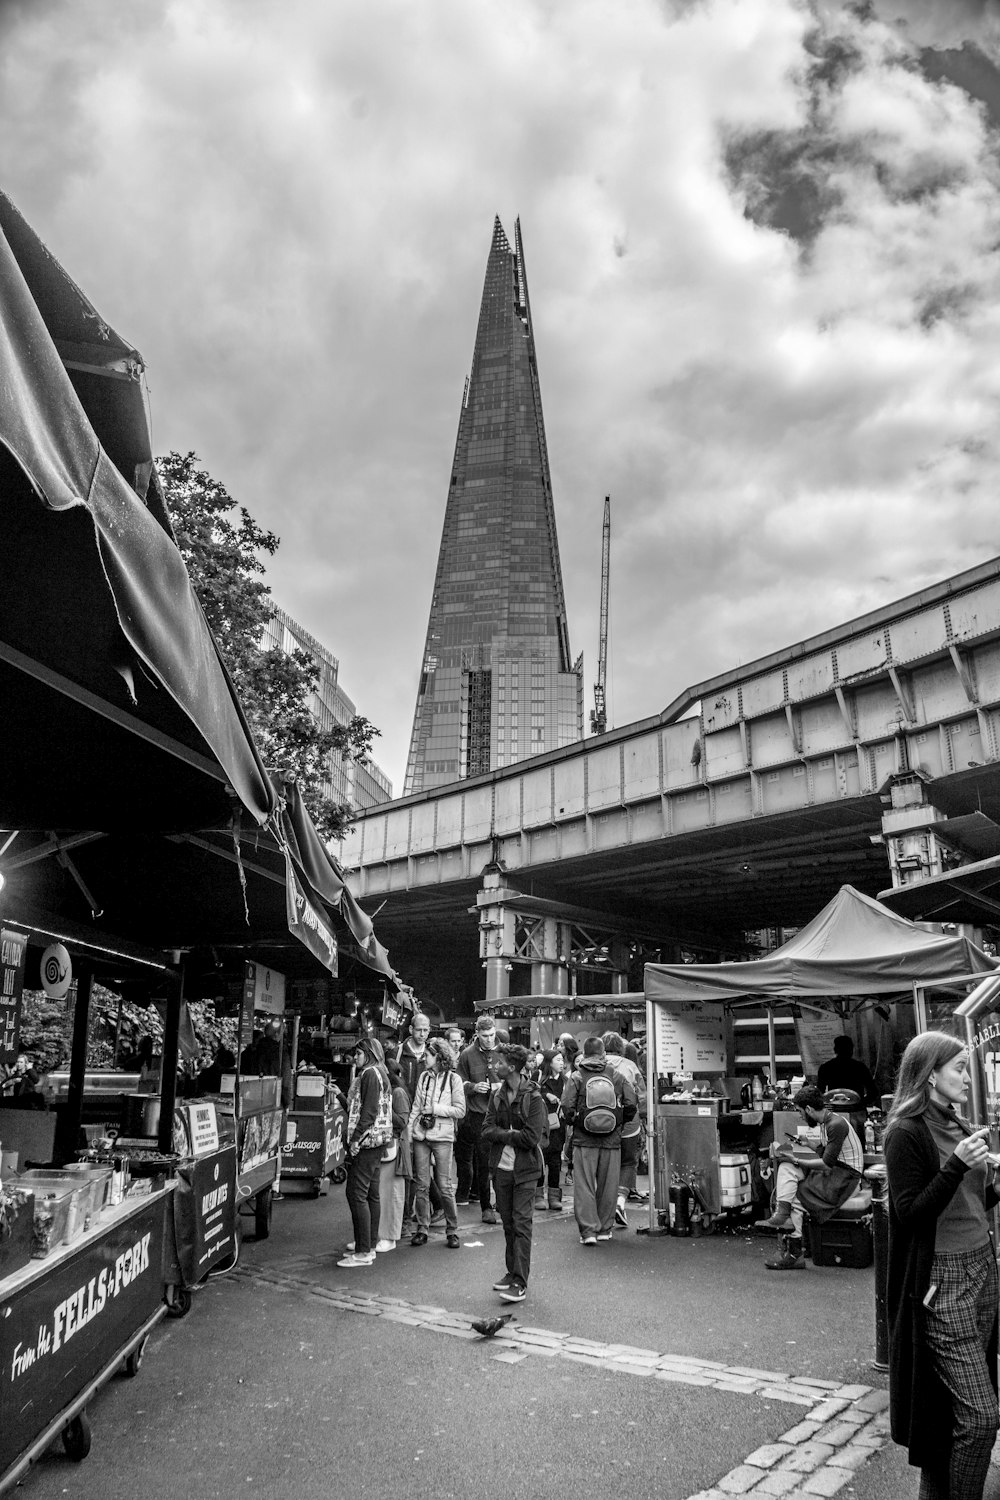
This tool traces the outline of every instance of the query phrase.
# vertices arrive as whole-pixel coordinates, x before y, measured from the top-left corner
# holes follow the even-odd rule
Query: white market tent
[[[767,1007],[770,1016],[774,1002],[796,1002],[821,1008],[851,997],[896,994],[912,988],[915,1000],[920,988],[999,972],[1000,965],[967,938],[919,925],[895,913],[846,884],[830,902],[783,946],[765,957],[753,961],[674,965],[646,964],[644,972],[648,1038],[647,1077],[650,1098],[654,1098],[657,1044],[657,1015],[673,1007],[697,1010],[700,1003],[755,1002]],[[656,1225],[655,1179],[651,1173],[649,1224],[651,1233]],[[647,1124],[650,1161],[657,1159],[652,1109]],[[770,1030],[771,1073],[774,1077],[774,1039],[772,1019]]]
[[[967,938],[928,929],[894,913],[846,884],[819,914],[775,952],[755,961],[680,965],[646,964],[643,988],[648,1002],[695,1001],[716,1002],[738,999],[827,999],[831,997],[898,993],[911,987],[996,971],[1000,965]]]

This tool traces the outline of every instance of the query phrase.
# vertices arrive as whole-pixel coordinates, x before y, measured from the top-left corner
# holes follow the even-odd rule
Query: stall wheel
[[[256,1236],[258,1240],[268,1239],[270,1232],[270,1228],[273,1209],[273,1200],[271,1187],[269,1186],[260,1190],[255,1201],[255,1220]]]
[[[130,1379],[138,1375],[148,1340],[147,1335],[126,1358],[124,1364],[124,1372]]]
[[[171,1299],[167,1306],[167,1316],[174,1318],[181,1318],[187,1315],[191,1309],[192,1299],[190,1291],[182,1286],[174,1286]]]
[[[91,1450],[91,1427],[86,1413],[82,1411],[63,1428],[62,1441],[67,1456],[74,1462],[82,1462]]]
[[[332,1182],[336,1185],[341,1185],[346,1181],[347,1175],[346,1167],[341,1166],[333,1169],[329,1175]]]

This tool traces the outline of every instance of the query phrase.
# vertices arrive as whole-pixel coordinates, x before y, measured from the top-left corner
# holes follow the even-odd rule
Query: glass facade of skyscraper
[[[583,730],[582,671],[572,665],[520,225],[516,224],[514,250],[497,218],[489,256],[472,365],[462,404],[403,793],[441,786],[581,739]]]
[[[283,610],[275,607],[272,616],[264,628],[261,644],[265,650],[277,648],[290,655],[296,650],[304,651],[312,658],[318,673],[318,680],[309,705],[311,714],[321,730],[348,725],[358,711],[339,684],[339,662],[328,650]],[[332,753],[327,762],[324,792],[336,802],[348,804],[358,812],[392,799],[392,785],[383,770],[373,761],[361,764],[339,753]]]

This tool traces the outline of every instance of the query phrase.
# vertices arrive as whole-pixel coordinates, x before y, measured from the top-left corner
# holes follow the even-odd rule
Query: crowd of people
[[[359,1036],[353,1055],[355,1074],[347,1097],[347,1198],[355,1234],[337,1265],[361,1269],[406,1240],[415,1250],[428,1246],[432,1229],[443,1228],[445,1248],[459,1249],[459,1210],[478,1207],[482,1223],[504,1225],[505,1269],[493,1286],[503,1300],[517,1303],[525,1298],[530,1274],[533,1218],[536,1212],[562,1212],[564,1179],[572,1173],[574,1210],[582,1246],[611,1241],[615,1228],[627,1228],[627,1200],[638,1199],[636,1177],[644,1141],[642,1117],[646,1100],[644,1063],[636,1047],[614,1031],[580,1041],[568,1031],[550,1048],[533,1052],[509,1040],[489,1014],[480,1015],[470,1042],[456,1025],[433,1037],[427,1016],[414,1014],[407,1037],[390,1057],[375,1037]]]

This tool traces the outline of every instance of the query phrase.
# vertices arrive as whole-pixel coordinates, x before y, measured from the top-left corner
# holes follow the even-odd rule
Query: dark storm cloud
[[[923,54],[974,47],[992,65],[997,59],[996,6],[893,5],[757,0],[468,6],[467,0],[285,0],[135,0],[0,7],[0,181],[99,309],[147,358],[156,448],[190,449],[283,543],[270,574],[277,599],[341,659],[344,686],[384,732],[378,756],[400,787],[463,382],[471,355],[494,214],[523,226],[574,652],[585,648],[591,682],[597,630],[603,496],[613,500],[611,712],[618,723],[656,711],[688,684],[977,561],[990,550],[997,479],[1000,196],[995,138],[980,92],[920,67]]]

